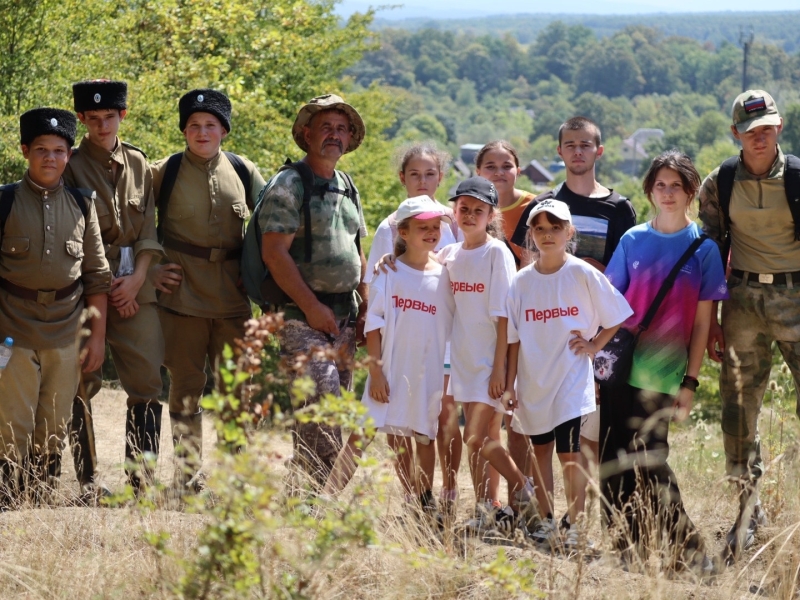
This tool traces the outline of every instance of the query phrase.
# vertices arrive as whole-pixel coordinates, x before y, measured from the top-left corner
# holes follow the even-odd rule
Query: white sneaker
[[[555,548],[558,544],[559,537],[557,524],[553,518],[548,517],[539,521],[538,525],[530,532],[530,537],[534,544],[544,549],[548,549]]]

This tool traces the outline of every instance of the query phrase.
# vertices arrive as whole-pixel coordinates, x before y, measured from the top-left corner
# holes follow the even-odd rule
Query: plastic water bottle
[[[0,378],[11,357],[12,353],[14,340],[10,337],[6,337],[4,341],[2,346],[0,346]]]

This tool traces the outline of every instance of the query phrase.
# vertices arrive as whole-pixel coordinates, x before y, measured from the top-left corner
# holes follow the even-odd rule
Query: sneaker
[[[563,534],[563,543],[565,552],[568,554],[574,553],[581,549],[585,551],[594,549],[594,543],[588,538],[581,539],[581,533],[577,524],[566,527],[568,528],[566,530]],[[562,519],[560,525],[563,530],[564,519]]]
[[[723,557],[728,564],[733,563],[743,551],[750,549],[754,545],[755,539],[755,534],[759,526],[766,526],[768,522],[765,512],[759,502],[754,505],[752,514],[746,527],[737,526],[739,518],[733,525],[726,535],[726,543],[723,553]]]
[[[558,525],[552,517],[547,517],[540,520],[537,526],[531,531],[530,536],[533,543],[538,547],[544,549],[551,549],[557,547],[559,542]]]
[[[562,534],[562,535],[566,535],[570,529],[571,525],[569,515],[569,513],[565,513],[559,522],[559,528]]]
[[[423,522],[431,525],[439,529],[443,528],[444,524],[444,520],[438,509],[436,501],[432,494],[431,490],[426,490],[423,494],[419,496],[418,502],[419,502],[418,506],[420,510],[419,514]]]
[[[495,516],[494,529],[503,536],[511,538],[517,528],[519,520],[517,515],[514,510],[509,505],[500,510],[495,512]]]
[[[465,528],[473,532],[478,533],[490,530],[495,528],[496,520],[496,515],[498,508],[490,501],[479,502],[475,507],[474,516],[465,523]]]
[[[528,479],[523,489],[515,493],[515,497],[519,511],[518,520],[522,527],[532,532],[538,525],[541,519],[539,514],[538,507],[535,497],[535,489],[530,479]]]

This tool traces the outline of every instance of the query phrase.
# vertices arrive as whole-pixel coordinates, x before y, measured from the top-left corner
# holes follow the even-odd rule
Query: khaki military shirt
[[[194,154],[187,148],[184,152],[163,225],[163,234],[179,241],[206,248],[239,249],[243,246],[244,225],[253,201],[258,196],[265,182],[253,163],[243,158],[250,174],[251,189],[247,192],[230,162],[222,152],[212,159],[206,160]],[[159,294],[159,306],[181,314],[206,318],[247,317],[250,313],[249,301],[240,283],[240,262],[239,258],[213,261],[165,248],[168,261],[182,266],[182,282],[169,294]],[[154,192],[157,199],[167,162],[166,158],[152,165]]]
[[[800,270],[800,243],[794,239],[794,225],[784,186],[785,157],[779,147],[778,155],[769,172],[760,178],[749,173],[740,158],[735,175],[730,204],[731,234],[731,254],[730,263],[732,268],[753,273],[780,273]],[[717,183],[719,168],[716,168],[703,182],[700,192],[700,216],[706,233],[720,245],[724,239],[727,230],[723,213],[719,206]]]
[[[63,347],[75,342],[78,332],[80,315],[84,305],[83,296],[108,293],[110,289],[111,273],[105,256],[94,204],[87,199],[88,214],[85,219],[74,198],[60,184],[55,190],[46,190],[33,183],[26,173],[16,192],[15,199],[0,242],[0,276],[17,285],[34,290],[50,291],[65,288],[79,278],[81,283],[73,294],[66,298],[45,304],[32,300],[24,300],[0,288],[0,336],[11,336],[20,347],[39,350]]]
[[[121,247],[132,247],[135,257],[148,253],[155,255],[150,264],[155,264],[165,255],[156,237],[155,204],[152,187],[152,177],[145,155],[140,151],[117,140],[116,148],[110,152],[91,142],[86,135],[78,148],[74,150],[63,177],[69,186],[94,190],[95,194],[94,202],[106,254],[112,273],[118,272]],[[148,278],[135,298],[139,304],[156,301],[155,289]]]

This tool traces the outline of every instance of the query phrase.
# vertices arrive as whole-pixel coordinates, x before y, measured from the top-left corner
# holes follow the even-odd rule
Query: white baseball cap
[[[538,214],[543,212],[547,212],[564,221],[572,223],[571,214],[568,205],[562,201],[551,199],[547,199],[537,203],[530,213],[526,222],[526,225],[530,226]]]
[[[446,207],[426,195],[405,199],[397,209],[395,216],[396,221],[401,221],[408,218],[413,218],[421,220],[429,219],[437,217],[450,221]]]

